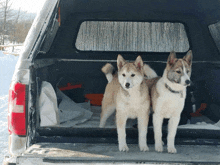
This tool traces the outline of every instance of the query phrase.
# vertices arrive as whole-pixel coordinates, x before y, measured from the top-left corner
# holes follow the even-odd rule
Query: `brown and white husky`
[[[148,151],[147,141],[146,139],[148,123],[149,118],[150,104],[149,92],[148,87],[144,78],[145,72],[148,72],[147,75],[155,77],[156,73],[147,65],[143,63],[142,59],[139,55],[134,62],[129,63],[125,61],[121,55],[118,55],[117,61],[118,73],[112,76],[113,67],[111,64],[107,64],[101,69],[106,75],[109,82],[106,87],[104,95],[102,102],[102,110],[101,114],[100,127],[104,127],[107,119],[116,109],[116,121],[118,137],[119,147],[119,151],[128,151],[129,149],[126,142],[126,122],[128,118],[137,118],[138,120],[139,143],[139,147],[141,151]]]
[[[162,124],[164,118],[168,118],[169,120],[168,126],[167,147],[169,153],[177,153],[175,146],[174,147],[176,133],[180,118],[181,113],[184,107],[186,95],[186,87],[190,85],[191,81],[190,78],[191,74],[192,58],[192,51],[188,51],[186,55],[181,59],[177,59],[175,52],[171,52],[168,58],[166,67],[162,77],[158,77],[147,81],[147,83],[150,89],[151,97],[153,112],[153,124],[154,130],[155,146],[155,150],[159,152],[163,152],[162,131]]]

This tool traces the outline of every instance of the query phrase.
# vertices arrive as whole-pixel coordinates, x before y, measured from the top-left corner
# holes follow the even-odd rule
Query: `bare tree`
[[[0,45],[4,45],[6,41],[6,38],[11,42],[14,44],[17,43],[23,43],[30,28],[33,21],[33,18],[29,19],[26,18],[31,14],[28,14],[20,9],[19,10],[15,10],[11,9],[12,4],[14,0],[0,0]]]
[[[1,44],[4,45],[5,41],[5,36],[7,33],[7,22],[12,16],[11,10],[12,0],[1,0],[0,3],[1,7],[0,5],[1,13],[0,11],[1,16],[0,17],[2,20],[1,19],[2,24],[1,33]]]
[[[17,22],[14,24],[14,28],[10,35],[9,35],[10,37],[9,38],[11,42],[16,43],[14,42],[19,43],[23,43],[30,28],[33,22],[33,19],[29,20],[21,20]]]
[[[16,26],[18,23],[19,19],[21,16],[21,12],[20,7],[15,18],[12,22],[12,26],[11,30],[9,34],[9,40],[14,44],[16,40],[15,36],[16,30]]]

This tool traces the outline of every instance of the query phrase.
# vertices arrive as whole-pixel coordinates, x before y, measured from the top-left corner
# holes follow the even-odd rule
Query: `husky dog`
[[[181,59],[177,59],[175,52],[171,52],[168,58],[166,67],[162,77],[158,77],[147,81],[147,83],[150,89],[151,97],[153,112],[153,124],[154,130],[155,146],[155,150],[159,152],[163,152],[162,131],[162,125],[164,117],[169,119],[168,127],[167,148],[169,153],[175,153],[177,152],[174,144],[177,128],[180,120],[180,116],[182,111],[184,107],[186,95],[186,87],[190,85],[191,81],[190,78],[191,74],[192,58],[192,52],[191,50]]]
[[[113,67],[111,64],[107,64],[101,69],[105,73],[109,83],[107,84],[102,102],[102,108],[100,124],[101,128],[105,126],[106,121],[111,114],[116,110],[116,121],[118,137],[119,147],[119,151],[128,151],[129,149],[126,142],[126,122],[128,118],[138,118],[139,143],[139,147],[141,151],[149,151],[146,139],[149,116],[150,102],[148,87],[144,78],[145,72],[150,72],[149,75],[155,76],[156,74],[148,65],[144,65],[141,57],[139,55],[136,59],[135,62],[131,63],[126,62],[121,55],[118,55],[117,61],[118,73],[112,76]]]

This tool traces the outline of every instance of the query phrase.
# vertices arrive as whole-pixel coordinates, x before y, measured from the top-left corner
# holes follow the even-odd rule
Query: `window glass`
[[[76,49],[83,51],[128,51],[151,52],[168,52],[172,51],[181,52],[186,52],[189,48],[189,44],[187,36],[183,24],[179,23],[161,22],[124,22],[102,21],[86,21],[81,24],[76,41]]]

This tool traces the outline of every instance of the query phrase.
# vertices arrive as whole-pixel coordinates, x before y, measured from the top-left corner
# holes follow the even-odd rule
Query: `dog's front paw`
[[[159,152],[163,152],[163,147],[162,143],[160,144],[155,144],[155,151]]]
[[[121,151],[128,152],[129,150],[128,146],[126,145],[128,144],[123,144],[125,145],[119,145],[119,151]]]
[[[173,154],[177,153],[177,151],[175,147],[168,147],[167,150],[168,148],[168,153],[172,153]]]
[[[140,149],[140,151],[144,152],[149,151],[149,149],[147,145],[143,145],[139,147]]]

